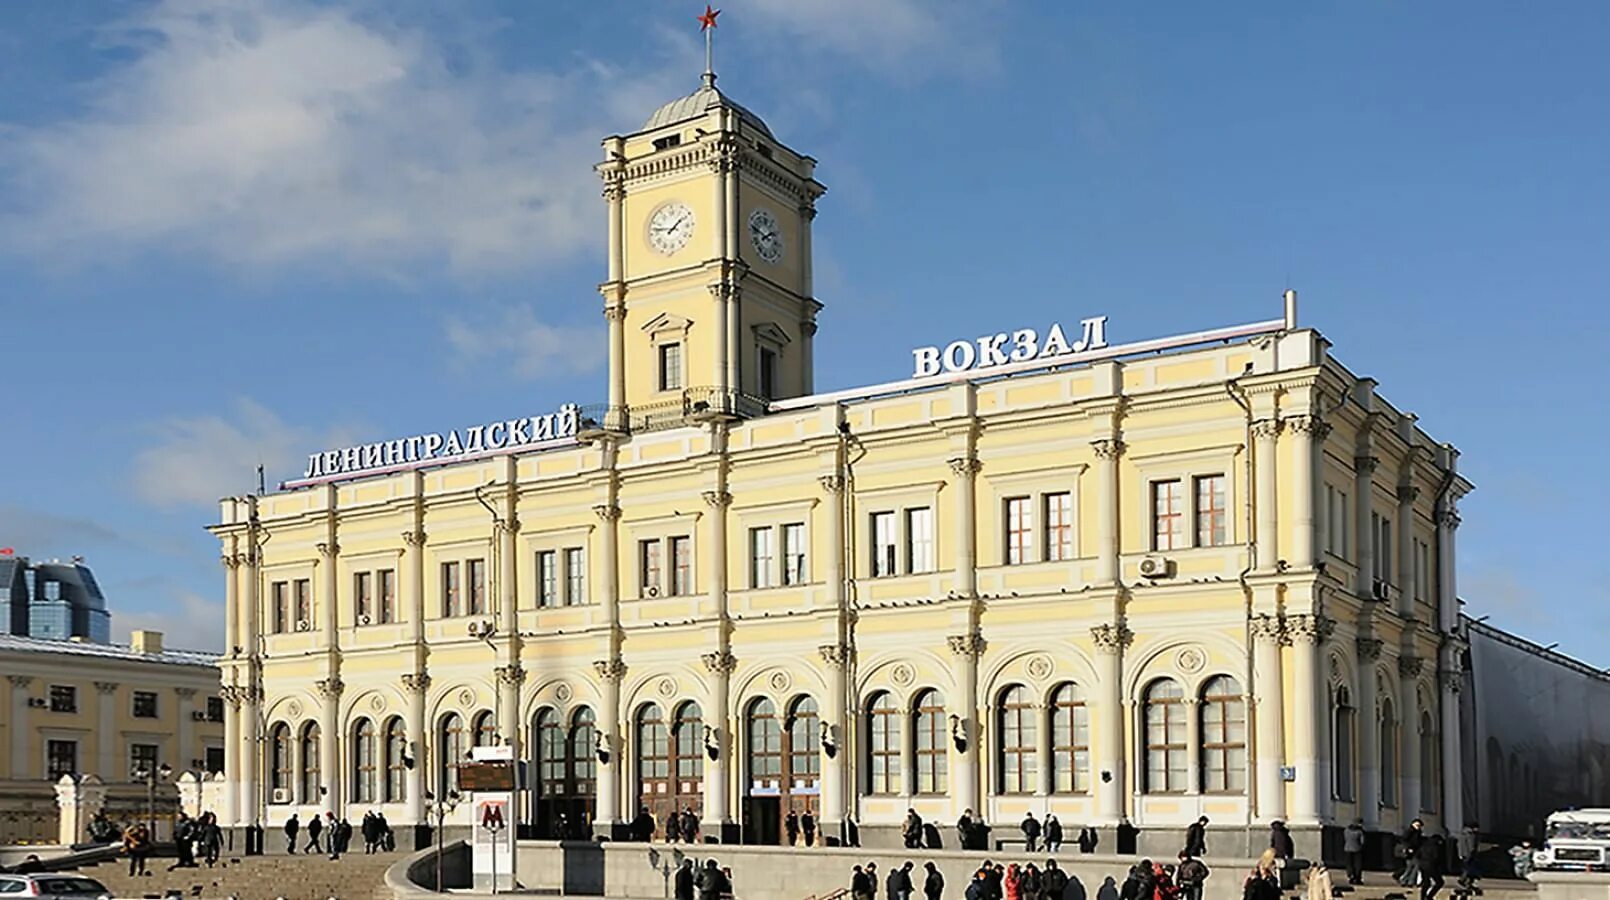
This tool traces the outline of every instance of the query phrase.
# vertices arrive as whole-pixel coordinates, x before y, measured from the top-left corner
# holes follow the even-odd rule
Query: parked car
[[[1553,813],[1546,819],[1546,835],[1543,848],[1534,854],[1534,865],[1539,869],[1603,871],[1610,865],[1610,809],[1581,809]]]
[[[112,897],[111,890],[95,879],[71,873],[37,873],[33,874],[0,874],[0,897],[52,898],[52,900],[101,900]]]

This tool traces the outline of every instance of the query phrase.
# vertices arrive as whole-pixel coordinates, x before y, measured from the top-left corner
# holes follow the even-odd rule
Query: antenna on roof
[[[262,497],[265,493],[265,478],[264,465],[260,463],[256,466],[257,483],[257,495]]]

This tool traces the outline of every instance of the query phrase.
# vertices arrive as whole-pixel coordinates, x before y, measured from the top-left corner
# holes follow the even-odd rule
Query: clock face
[[[763,208],[756,208],[749,218],[749,233],[753,246],[762,260],[775,264],[781,260],[783,249],[778,222],[771,212]]]
[[[648,239],[651,246],[659,252],[668,256],[674,254],[685,246],[693,234],[695,221],[693,212],[681,202],[673,201],[662,206],[653,213],[648,223]]]

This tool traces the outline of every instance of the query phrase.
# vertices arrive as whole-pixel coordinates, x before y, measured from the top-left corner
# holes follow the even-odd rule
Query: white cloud
[[[201,254],[223,263],[263,265],[316,258],[384,270],[427,260],[478,273],[566,258],[595,241],[596,180],[590,169],[604,125],[596,121],[597,97],[619,86],[614,70],[583,64],[570,74],[492,72],[470,52],[449,54],[424,33],[389,26],[345,9],[266,0],[166,0],[110,31],[109,41],[126,46],[130,59],[88,86],[84,107],[70,118],[0,130],[0,185],[14,196],[0,225],[0,240],[19,251],[82,257],[154,247]]]
[[[445,332],[457,365],[465,369],[492,366],[511,372],[522,380],[590,373],[600,367],[605,360],[606,340],[604,329],[553,325],[540,321],[529,307],[507,307],[494,316],[473,322],[459,317],[449,318],[445,324]]]
[[[994,43],[988,25],[995,15],[989,3],[962,3],[955,0],[879,0],[875,4],[859,0],[750,0],[743,8],[743,14],[753,13],[773,26],[789,31],[807,47],[815,46],[847,56],[863,65],[907,77],[922,74],[966,74],[991,69],[995,63]]]
[[[154,443],[134,456],[132,476],[134,489],[143,500],[166,507],[195,504],[209,505],[226,496],[243,494],[255,489],[255,466],[263,464],[271,482],[288,473],[300,474],[308,452],[350,444],[351,429],[337,429],[324,433],[288,424],[270,410],[249,399],[238,400],[232,415],[173,417],[153,424]]]
[[[179,593],[172,608],[164,610],[114,610],[112,616],[112,641],[126,644],[133,630],[146,630],[163,632],[163,646],[168,649],[184,649],[223,652],[225,636],[225,609],[223,603],[209,600],[197,594],[188,591]]]

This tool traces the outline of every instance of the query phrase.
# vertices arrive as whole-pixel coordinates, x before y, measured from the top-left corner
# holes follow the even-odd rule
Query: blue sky
[[[1114,342],[1273,317],[1288,283],[1342,360],[1463,454],[1462,469],[1479,487],[1462,508],[1460,589],[1475,614],[1603,664],[1610,616],[1607,568],[1595,534],[1610,497],[1601,469],[1610,269],[1610,118],[1604,114],[1610,11],[1596,3],[1009,3],[1004,0],[731,0],[722,15],[716,55],[723,89],[765,117],[780,139],[816,157],[829,190],[817,218],[818,384],[826,389],[905,376],[910,346],[1106,312]],[[602,205],[591,169],[602,135],[635,129],[657,105],[695,88],[703,57],[692,3],[173,1],[11,5],[0,26],[0,375],[9,393],[0,543],[36,557],[86,554],[111,597],[116,629],[163,627],[179,643],[216,647],[222,579],[208,525],[221,495],[249,490],[259,460],[274,480],[295,475],[307,453],[349,438],[381,439],[602,400]]]

